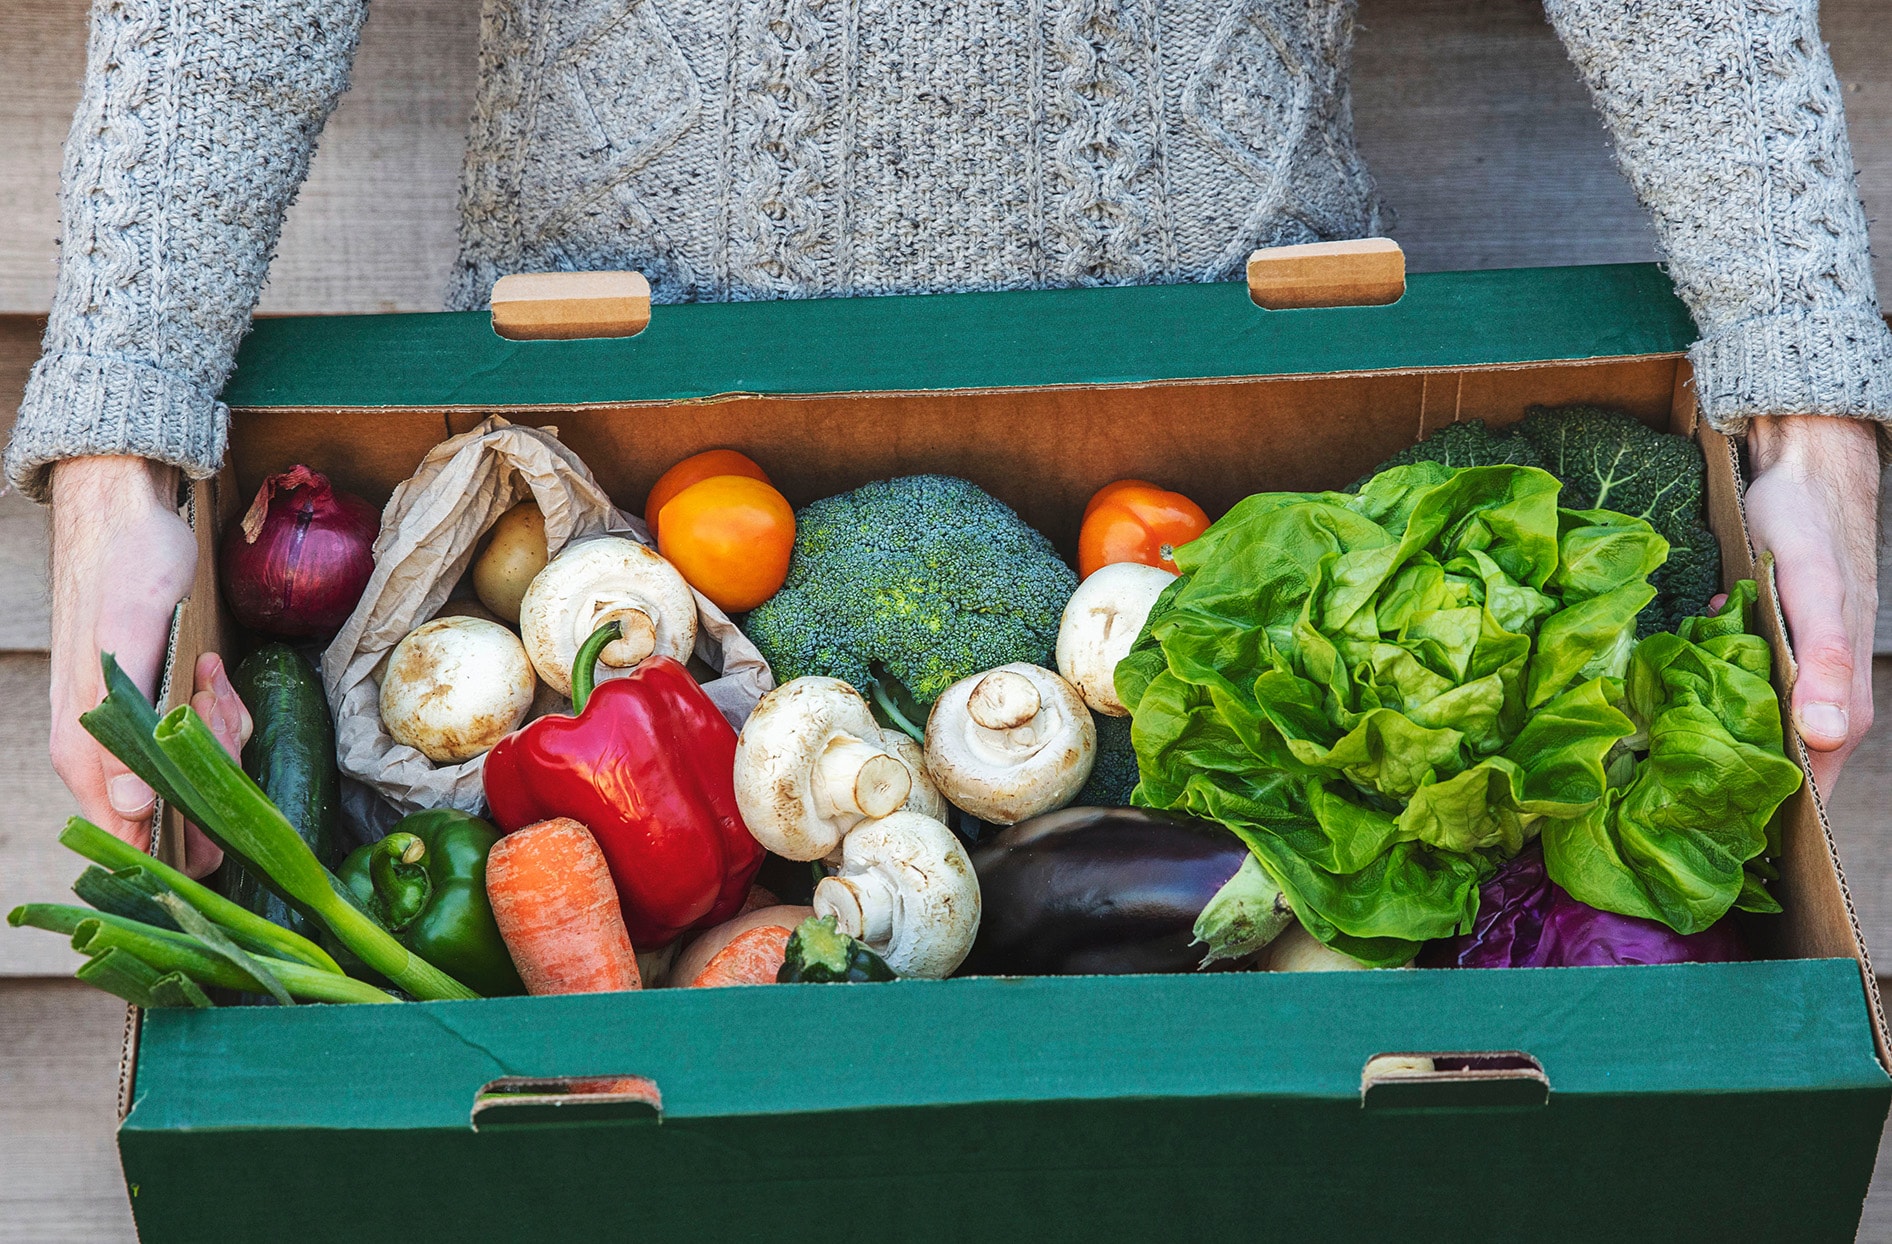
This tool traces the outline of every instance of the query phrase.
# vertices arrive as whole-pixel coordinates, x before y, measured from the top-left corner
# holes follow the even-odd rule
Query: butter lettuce
[[[1736,904],[1767,905],[1757,871],[1773,809],[1799,784],[1799,770],[1784,759],[1765,643],[1745,631],[1751,584],[1718,616],[1636,643],[1636,617],[1655,593],[1647,578],[1667,557],[1668,544],[1646,521],[1606,511],[1560,509],[1555,477],[1523,465],[1454,469],[1423,461],[1380,473],[1356,492],[1249,496],[1175,556],[1183,575],[1165,591],[1116,677],[1142,776],[1131,802],[1219,821],[1242,838],[1318,939],[1372,964],[1408,962],[1421,942],[1469,930],[1481,882],[1539,834],[1552,878],[1583,902],[1695,932]]]

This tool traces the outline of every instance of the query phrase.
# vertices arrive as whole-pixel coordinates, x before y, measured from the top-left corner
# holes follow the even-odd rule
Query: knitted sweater
[[[1379,229],[1378,200],[1353,146],[1348,86],[1353,0],[483,0],[481,81],[464,169],[462,245],[448,300],[455,309],[483,306],[496,277],[515,270],[640,268],[662,302],[1232,279],[1254,246],[1360,236]],[[223,458],[228,411],[217,401],[317,135],[344,88],[367,0],[95,0],[85,93],[66,147],[62,265],[53,314],[5,461],[12,480],[42,498],[51,461],[82,454],[141,454],[204,476]],[[1693,355],[1702,409],[1717,426],[1736,431],[1753,415],[1811,412],[1892,420],[1892,339],[1879,317],[1838,85],[1817,31],[1817,0],[1546,0],[1546,8],[1591,91],[1702,333]]]

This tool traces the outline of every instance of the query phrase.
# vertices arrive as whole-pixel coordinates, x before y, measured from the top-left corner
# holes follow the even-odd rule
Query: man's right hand
[[[174,609],[192,585],[196,556],[195,538],[176,507],[177,472],[140,457],[80,457],[55,464],[52,474],[52,521],[51,750],[54,768],[77,799],[84,816],[143,850],[149,847],[154,797],[150,788],[101,747],[81,726],[78,716],[98,704],[105,695],[99,653],[109,651],[148,697],[154,694],[165,655]],[[194,831],[187,845],[187,870],[201,876],[216,867],[220,852]],[[219,664],[215,676],[227,686]]]

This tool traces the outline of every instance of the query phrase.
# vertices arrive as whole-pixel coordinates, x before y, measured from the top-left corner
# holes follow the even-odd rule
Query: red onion
[[[221,548],[221,571],[226,597],[238,621],[251,629],[281,637],[327,637],[337,631],[356,606],[373,570],[372,547],[380,526],[378,510],[359,497],[335,491],[325,476],[299,464],[286,473],[266,478],[241,523],[227,532]]]

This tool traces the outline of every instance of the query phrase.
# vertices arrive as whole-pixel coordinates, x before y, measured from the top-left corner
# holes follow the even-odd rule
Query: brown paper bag
[[[396,644],[441,607],[470,564],[481,536],[511,506],[530,497],[543,513],[548,551],[554,556],[571,541],[613,534],[653,545],[644,522],[617,509],[576,454],[558,440],[555,430],[514,425],[493,415],[471,431],[438,444],[390,497],[374,548],[375,569],[359,605],[322,656],[322,678],[336,726],[339,765],[344,776],[365,784],[401,813],[446,806],[477,813],[483,808],[482,756],[461,764],[435,764],[415,749],[395,742],[379,720],[377,668]],[[698,622],[695,655],[721,674],[703,687],[734,728],[739,728],[760,697],[775,685],[761,654],[720,609],[697,592]]]

